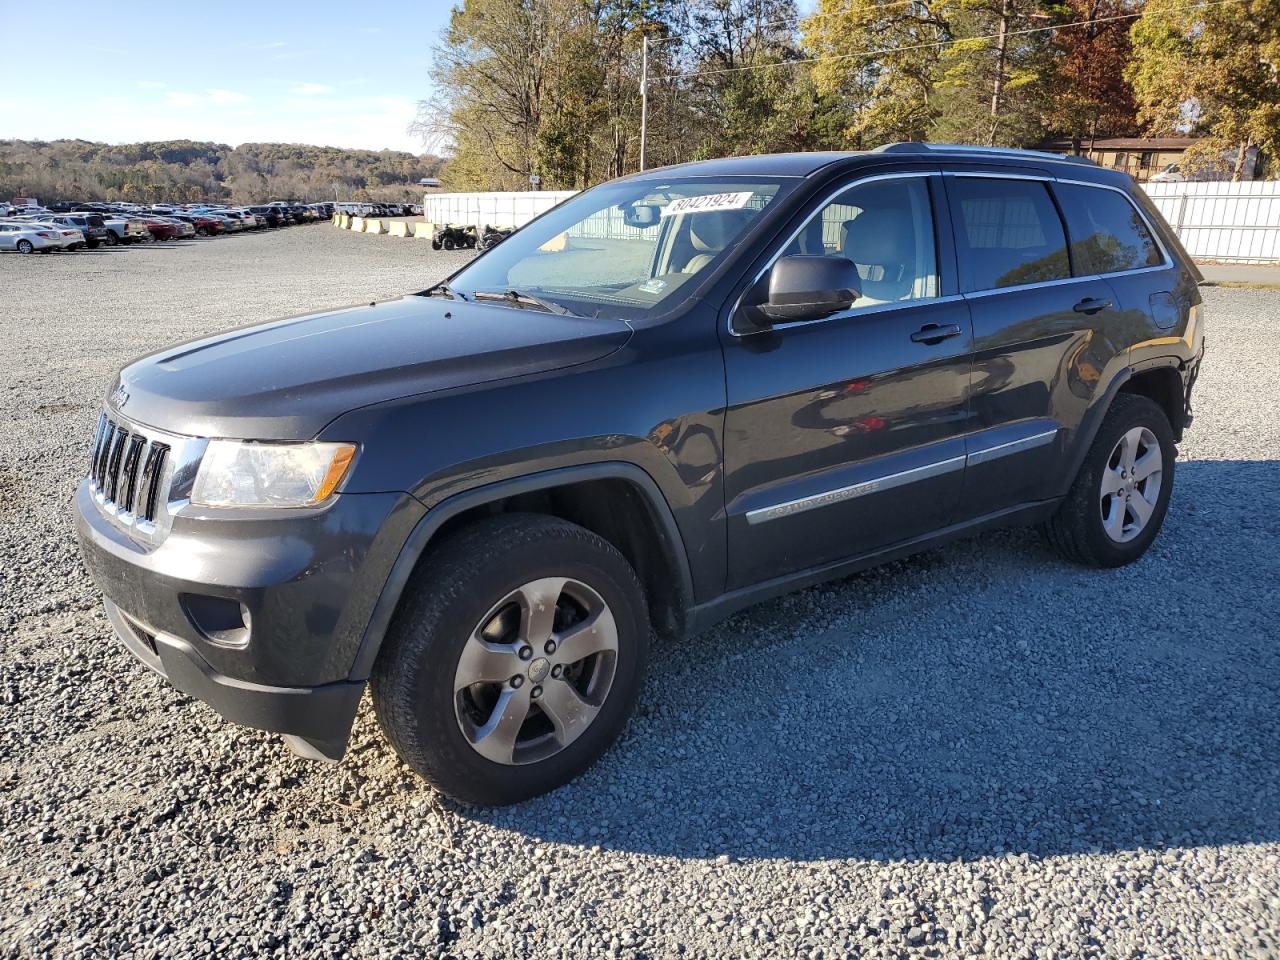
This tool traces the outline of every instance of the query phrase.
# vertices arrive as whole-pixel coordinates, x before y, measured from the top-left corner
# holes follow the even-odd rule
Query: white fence
[[[1280,263],[1280,181],[1243,182],[1147,183],[1142,185],[1194,259],[1247,263]],[[575,191],[504,192],[428,194],[424,199],[424,220],[433,223],[520,226],[572,195]],[[619,217],[609,217],[610,222],[596,224],[593,217],[578,229],[592,235],[625,236],[634,231],[622,225]]]
[[[576,193],[576,191],[526,191],[426,194],[423,203],[424,218],[428,223],[445,224],[465,224],[521,227],[540,214]]]
[[[1177,234],[1185,247],[1194,259],[1250,263],[1280,263],[1280,181],[1253,181],[1249,182],[1148,183],[1141,185]]]

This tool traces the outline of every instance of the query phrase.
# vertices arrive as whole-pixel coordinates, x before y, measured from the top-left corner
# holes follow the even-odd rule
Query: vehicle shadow
[[[1041,856],[1096,850],[1277,841],[1280,835],[1280,646],[1273,599],[1280,595],[1280,461],[1179,462],[1173,504],[1161,537],[1141,562],[1103,572],[1067,565],[1042,545],[1034,530],[995,533],[757,607],[700,636],[656,648],[638,715],[605,760],[577,781],[545,797],[502,810],[459,809],[464,816],[555,841],[678,857],[829,858],[950,860],[1013,853]]]

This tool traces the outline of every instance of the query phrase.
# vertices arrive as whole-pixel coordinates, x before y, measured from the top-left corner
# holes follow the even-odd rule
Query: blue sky
[[[41,139],[76,138],[117,143],[181,138],[237,144],[244,142],[286,142],[423,152],[427,147],[406,132],[419,100],[429,95],[429,52],[446,24],[455,0],[145,0],[0,0],[11,51],[0,97],[0,138]],[[797,0],[801,13],[811,12],[817,0]],[[29,68],[39,65],[38,80]]]
[[[419,100],[429,93],[429,50],[448,21],[450,0],[289,0],[127,0],[113,3],[100,0],[0,0],[9,50],[5,85],[0,88],[0,138],[50,139],[75,137],[115,143],[183,138],[231,143],[270,141],[423,152],[422,143],[406,132]],[[39,77],[21,66],[39,64]]]

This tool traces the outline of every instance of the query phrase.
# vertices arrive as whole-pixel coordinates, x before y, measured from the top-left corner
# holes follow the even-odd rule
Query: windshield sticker
[[[654,278],[639,284],[637,289],[643,292],[656,294],[662,292],[668,285],[666,280],[659,278]]]
[[[662,218],[683,214],[742,209],[754,195],[752,191],[712,194],[675,199],[662,209],[661,214]]]

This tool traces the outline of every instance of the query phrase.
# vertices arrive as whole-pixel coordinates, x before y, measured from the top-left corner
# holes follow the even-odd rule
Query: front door
[[[736,589],[877,550],[947,525],[958,503],[965,461],[965,425],[972,339],[968,304],[957,295],[950,272],[950,238],[937,228],[941,191],[938,178],[925,173],[869,178],[846,188],[808,217],[779,254],[839,255],[854,261],[862,278],[862,295],[849,310],[819,321],[780,325],[763,332],[724,335],[728,403],[724,444],[728,548],[728,589]]]

